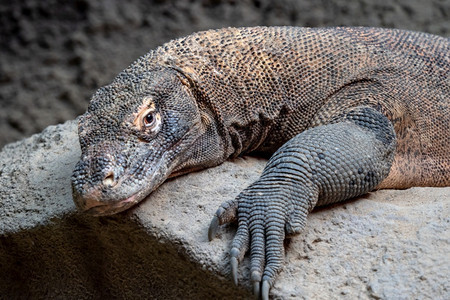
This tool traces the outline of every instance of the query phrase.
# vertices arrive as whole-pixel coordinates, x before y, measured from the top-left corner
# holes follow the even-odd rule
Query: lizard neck
[[[234,158],[242,154],[251,152],[257,150],[263,144],[270,132],[276,120],[261,112],[256,117],[249,120],[246,118],[242,118],[234,112],[227,110],[223,103],[214,98],[208,97],[210,95],[197,92],[197,102],[202,115],[203,124],[205,125],[205,133],[203,139],[209,139],[213,136],[217,136],[213,144],[210,140],[203,145],[213,146],[210,150],[215,152],[217,157],[220,157],[220,163],[230,158]],[[244,109],[241,113],[250,115],[252,114]]]

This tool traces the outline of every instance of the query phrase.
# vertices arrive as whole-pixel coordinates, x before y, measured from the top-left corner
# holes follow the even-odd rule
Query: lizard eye
[[[133,122],[134,126],[141,131],[146,131],[147,133],[152,132],[150,133],[155,133],[159,131],[161,127],[161,117],[160,113],[156,109],[155,105],[150,98],[145,98],[143,103],[136,115]]]
[[[152,132],[156,132],[160,129],[161,123],[161,117],[159,113],[153,110],[148,110],[142,114],[142,123],[143,129],[148,129]]]
[[[150,113],[146,114],[143,120],[144,124],[144,126],[148,128],[148,127],[152,127],[154,125],[156,118],[154,116],[154,112],[148,112]]]

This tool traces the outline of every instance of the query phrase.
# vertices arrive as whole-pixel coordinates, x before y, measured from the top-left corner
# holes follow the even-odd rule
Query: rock
[[[116,216],[96,218],[77,213],[71,198],[70,178],[72,170],[80,155],[75,122],[71,121],[61,125],[49,127],[42,133],[16,143],[7,145],[0,154],[0,289],[0,295],[6,299],[31,298],[156,298],[160,299],[175,298],[247,298],[251,296],[248,278],[248,257],[240,267],[240,286],[235,288],[231,281],[227,252],[236,227],[231,225],[221,228],[216,239],[211,242],[207,241],[207,230],[211,217],[221,202],[234,197],[246,186],[257,178],[266,160],[248,157],[226,162],[221,166],[169,180],[137,207]],[[375,192],[351,201],[315,210],[309,217],[307,227],[303,233],[287,241],[286,263],[272,290],[274,298],[323,299],[347,298],[352,299],[425,299],[449,299],[450,252],[449,211],[450,188],[413,188],[405,190],[384,190]]]

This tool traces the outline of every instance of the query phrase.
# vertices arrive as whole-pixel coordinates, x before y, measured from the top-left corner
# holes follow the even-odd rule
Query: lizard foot
[[[268,298],[270,289],[282,265],[284,254],[283,243],[285,236],[299,233],[305,226],[307,214],[318,204],[323,205],[340,201],[366,193],[378,185],[388,174],[393,160],[395,147],[395,133],[391,123],[384,115],[369,107],[356,107],[334,123],[315,127],[297,135],[277,150],[268,162],[260,178],[239,194],[235,200],[224,203],[218,210],[210,228],[210,239],[219,225],[238,218],[238,229],[231,246],[230,258],[233,281],[238,284],[238,265],[249,248],[251,262],[250,271],[253,288],[256,297]]]
[[[238,228],[231,245],[230,257],[231,272],[234,284],[238,285],[238,266],[247,251],[250,250],[251,263],[250,270],[253,292],[256,298],[268,299],[270,289],[277,275],[281,269],[284,258],[284,252],[283,243],[285,236],[286,229],[294,227],[290,219],[295,215],[290,213],[292,206],[287,198],[271,191],[272,185],[268,184],[265,180],[259,180],[245,190],[232,202],[225,202],[218,210],[211,223],[209,233],[211,233],[210,238],[214,237],[213,233],[217,230],[218,224],[223,224],[230,220],[238,219]],[[232,215],[232,212],[223,211],[224,207],[230,207],[227,209],[237,213],[233,218],[223,217]],[[232,207],[229,203],[233,203]]]

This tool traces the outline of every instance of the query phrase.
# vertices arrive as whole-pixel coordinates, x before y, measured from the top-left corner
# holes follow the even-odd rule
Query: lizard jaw
[[[136,203],[140,201],[136,199],[137,193],[125,199],[112,204],[105,204],[104,202],[100,202],[94,199],[85,199],[85,204],[83,208],[83,213],[85,213],[94,216],[103,216],[112,215],[125,210],[136,204]]]

